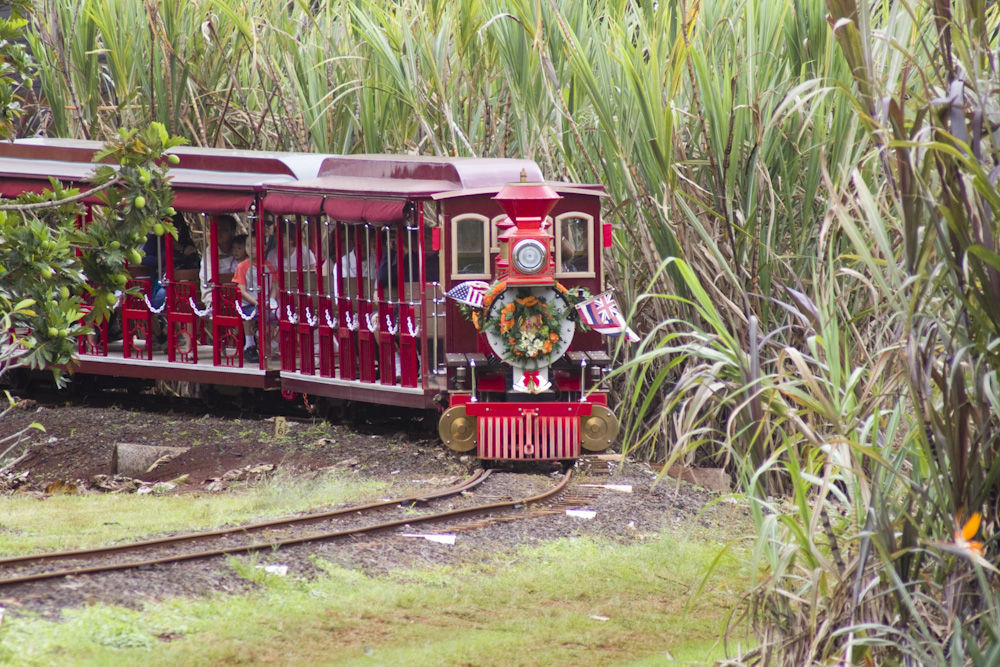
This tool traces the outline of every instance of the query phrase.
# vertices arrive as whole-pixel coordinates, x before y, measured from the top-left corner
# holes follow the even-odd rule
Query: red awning
[[[323,198],[318,196],[304,196],[281,193],[270,193],[263,199],[263,209],[267,212],[280,215],[293,215],[316,216],[322,211]]]
[[[51,184],[47,179],[43,180],[25,179],[14,179],[5,177],[0,179],[0,196],[7,198],[14,198],[26,192],[41,193],[46,190],[51,189]]]
[[[323,204],[323,211],[334,220],[349,222],[362,222],[383,224],[401,221],[404,217],[405,200],[377,200],[337,198],[326,198]]]
[[[172,206],[179,211],[203,213],[213,215],[228,213],[245,212],[249,209],[255,198],[253,193],[226,191],[177,189],[174,191],[175,197]]]

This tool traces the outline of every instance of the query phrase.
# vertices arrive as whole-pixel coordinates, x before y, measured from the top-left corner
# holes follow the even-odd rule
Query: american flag
[[[490,285],[483,281],[466,281],[455,286],[446,293],[447,296],[461,303],[477,308],[482,308],[484,303],[484,297]]]
[[[606,292],[581,303],[577,304],[576,308],[582,319],[588,326],[602,334],[616,336],[624,333],[630,342],[636,342],[640,339],[628,326],[610,292]]]

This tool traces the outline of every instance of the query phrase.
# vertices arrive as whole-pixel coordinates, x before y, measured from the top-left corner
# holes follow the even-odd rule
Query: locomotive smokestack
[[[523,229],[540,229],[543,220],[562,197],[555,192],[551,187],[544,183],[526,183],[526,173],[522,170],[520,183],[512,183],[505,186],[494,198],[517,226]]]

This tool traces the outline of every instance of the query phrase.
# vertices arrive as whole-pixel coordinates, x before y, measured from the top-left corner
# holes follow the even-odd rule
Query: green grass
[[[58,621],[34,615],[7,616],[0,625],[0,665],[271,664],[483,665],[660,664],[668,655],[681,663],[700,664],[723,657],[718,638],[728,615],[748,585],[744,554],[723,556],[707,582],[704,576],[722,549],[720,542],[749,529],[740,507],[721,505],[695,522],[667,525],[663,535],[639,535],[618,544],[587,538],[568,539],[512,551],[491,551],[465,565],[400,570],[376,578],[317,559],[322,572],[305,582],[292,571],[286,578],[263,572],[259,556],[235,557],[221,563],[255,585],[252,593],[148,603],[140,610],[98,605],[65,611]],[[44,500],[14,496],[0,500],[0,553],[9,554],[88,546],[187,528],[216,526],[402,492],[373,483],[330,476],[305,481],[277,476],[237,493],[178,497],[107,495],[58,496]]]
[[[53,496],[43,500],[26,496],[0,497],[0,556],[89,547],[172,531],[205,529],[275,517],[322,507],[354,503],[386,492],[386,485],[378,482],[330,474],[306,482],[292,481],[279,473],[245,492],[210,495],[158,496],[112,495]]]
[[[252,595],[159,603],[138,611],[98,606],[66,612],[62,623],[33,618],[6,619],[0,637],[0,660],[16,665],[131,665],[154,661],[158,665],[227,664],[458,665],[550,665],[661,664],[671,657],[680,663],[704,664],[723,656],[716,639],[746,580],[737,561],[724,558],[703,590],[695,596],[707,567],[719,552],[720,544],[665,535],[649,541],[617,544],[585,539],[564,540],[507,554],[494,554],[476,565],[401,572],[376,579],[323,562],[325,575],[307,583],[292,578],[267,577]]]

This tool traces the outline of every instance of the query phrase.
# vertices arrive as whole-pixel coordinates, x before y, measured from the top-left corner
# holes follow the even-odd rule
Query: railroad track
[[[281,529],[332,520],[348,516],[353,518],[390,507],[421,505],[429,501],[463,493],[483,483],[493,471],[482,471],[454,486],[434,492],[330,511],[252,524],[221,530],[201,532],[111,546],[72,551],[54,552],[0,559],[0,572],[13,568],[33,570],[0,579],[0,586],[4,586],[72,576],[137,568],[242,553],[249,553],[305,543],[358,537],[415,525],[448,522],[456,519],[507,512],[518,509],[526,509],[512,518],[529,518],[563,511],[562,507],[585,502],[588,492],[558,501],[572,478],[572,470],[566,472],[558,483],[543,493],[528,497],[466,507],[340,530],[315,532],[288,538],[256,542],[247,542],[210,549],[176,552],[193,544],[209,540],[225,541],[270,529]],[[95,561],[99,559],[111,560],[71,568],[38,570],[50,563],[71,560]],[[511,520],[509,516],[455,526],[454,530],[471,530],[493,522]],[[146,551],[170,549],[170,553],[143,558],[135,555]]]

